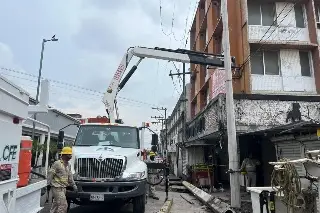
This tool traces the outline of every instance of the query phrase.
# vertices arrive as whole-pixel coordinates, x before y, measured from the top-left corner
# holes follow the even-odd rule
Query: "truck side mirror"
[[[59,142],[63,142],[64,138],[64,131],[63,130],[59,130],[58,141]]]
[[[154,146],[158,145],[158,135],[156,134],[152,134],[152,138],[151,145],[156,145]]]
[[[62,149],[63,147],[64,135],[64,131],[62,130],[59,131],[58,140],[57,147],[58,149]]]

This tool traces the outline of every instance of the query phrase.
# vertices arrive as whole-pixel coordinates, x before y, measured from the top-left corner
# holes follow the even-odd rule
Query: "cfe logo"
[[[0,160],[5,161],[11,161],[16,159],[18,147],[17,145],[5,145],[2,151],[2,156],[0,156]]]

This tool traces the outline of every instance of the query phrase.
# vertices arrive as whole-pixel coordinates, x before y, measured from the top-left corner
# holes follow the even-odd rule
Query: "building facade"
[[[185,100],[183,94],[181,94],[171,114],[167,120],[168,153],[170,157],[171,163],[171,169],[173,173],[177,176],[181,176],[183,163],[185,163],[185,151],[181,145],[184,141],[183,136],[183,131],[184,119],[188,120],[190,117],[190,113],[189,104],[185,103],[189,99]],[[186,96],[190,95],[190,84],[186,84]]]
[[[308,137],[315,138],[317,126],[315,125],[320,119],[320,72],[319,41],[320,35],[319,10],[320,0],[288,1],[236,0],[228,0],[229,26],[230,35],[229,39],[231,56],[235,57],[237,67],[232,70],[236,127],[238,143],[239,163],[250,153],[258,157],[262,163],[258,184],[268,184],[270,180],[266,176],[271,169],[267,162],[283,156],[285,152],[276,151],[276,144],[280,143],[277,137],[292,137],[292,131],[287,131],[290,125],[299,125],[294,127],[295,133],[304,134]],[[217,166],[214,173],[215,181],[228,182],[228,157],[227,149],[225,87],[225,70],[221,68],[208,67],[191,64],[191,90],[189,102],[191,120],[187,123],[186,132],[187,141],[184,145],[187,150],[188,165],[200,163],[209,163]],[[196,51],[207,52],[211,54],[223,54],[222,39],[223,26],[221,16],[221,1],[200,0],[191,30],[190,39],[190,49]],[[304,125],[305,121],[313,124]],[[300,152],[294,156],[301,156]],[[267,155],[264,150],[269,150]]]
[[[50,126],[50,143],[53,151],[56,145],[57,145],[59,130],[66,126],[70,124],[79,124],[78,119],[72,117],[56,109],[49,107],[48,113],[41,113],[37,114],[37,120],[41,122]],[[78,130],[78,126],[70,126],[64,129],[65,133],[65,144],[70,146],[74,142]],[[37,124],[35,126],[35,140],[39,141],[43,145],[47,139],[48,133],[47,128],[41,125]],[[33,126],[33,122],[27,121],[23,123],[22,132],[24,136],[32,136]],[[42,161],[44,165],[45,159],[44,159],[45,155],[40,154],[37,162],[40,165]],[[32,98],[29,98],[29,105],[35,105],[36,101]],[[48,157],[52,158],[54,154],[53,153]],[[32,116],[31,114],[28,116]]]

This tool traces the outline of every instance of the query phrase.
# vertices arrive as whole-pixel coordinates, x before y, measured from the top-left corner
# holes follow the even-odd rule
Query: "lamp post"
[[[55,42],[59,40],[56,37],[55,39],[55,35],[53,35],[51,39],[43,39],[42,42],[42,47],[41,51],[40,64],[38,78],[37,87],[36,100],[36,104],[40,103],[39,102],[39,96],[40,84],[42,72],[43,57],[45,44],[47,42],[52,42],[50,41]],[[35,124],[33,121],[32,138],[34,141],[35,131]],[[34,119],[36,120],[36,112],[34,115]]]

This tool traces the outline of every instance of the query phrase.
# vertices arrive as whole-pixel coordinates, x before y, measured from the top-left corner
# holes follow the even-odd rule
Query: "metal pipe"
[[[50,126],[46,124],[31,118],[27,118],[26,120],[33,121],[31,122],[37,123],[46,127],[47,127],[48,131],[47,140],[46,158],[45,167],[45,176],[47,177],[48,170],[49,158],[48,160],[49,156],[50,140],[51,134],[50,136],[51,129],[50,131]]]

